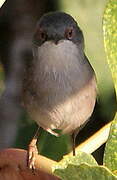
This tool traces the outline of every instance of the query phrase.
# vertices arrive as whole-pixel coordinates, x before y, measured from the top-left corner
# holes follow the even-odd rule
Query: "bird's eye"
[[[67,28],[65,32],[65,37],[70,40],[74,37],[73,36],[74,32],[72,27],[68,28]]]
[[[47,40],[47,34],[42,28],[38,28],[35,34],[34,35],[34,41],[37,43],[41,43]]]
[[[40,31],[39,36],[40,36],[40,40],[45,41],[47,39],[47,35],[46,32],[42,31]]]

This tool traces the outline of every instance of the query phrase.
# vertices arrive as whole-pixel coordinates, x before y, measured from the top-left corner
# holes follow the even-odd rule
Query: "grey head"
[[[60,40],[69,40],[78,45],[79,46],[84,47],[84,40],[82,32],[77,23],[73,18],[73,17],[68,14],[67,14],[63,12],[55,12],[53,13],[49,13],[43,16],[39,21],[37,25],[36,30],[34,36],[34,44],[38,45],[38,46],[42,45],[45,41],[49,41],[49,40],[53,41],[57,44],[59,41]]]

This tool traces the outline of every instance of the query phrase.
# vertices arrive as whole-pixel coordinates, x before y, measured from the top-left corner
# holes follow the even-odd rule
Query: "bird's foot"
[[[35,169],[35,163],[36,155],[38,155],[38,150],[36,145],[37,139],[33,138],[30,144],[29,143],[28,154],[28,158],[27,163],[28,167],[34,171]]]

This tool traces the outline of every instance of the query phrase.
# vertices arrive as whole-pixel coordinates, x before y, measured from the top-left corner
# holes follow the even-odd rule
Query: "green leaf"
[[[113,78],[116,91],[116,95],[117,93],[117,0],[109,0],[109,1],[106,8],[104,15],[103,23],[104,39],[104,44],[107,57],[108,63],[112,73],[112,76]]]
[[[98,165],[96,161],[93,157],[93,156],[84,152],[78,151],[77,150],[77,155],[75,156],[71,155],[67,155],[63,157],[63,159],[59,162],[57,166],[55,166],[55,170],[57,168],[66,168],[68,164],[79,165],[82,163],[87,163],[91,165]]]
[[[104,37],[104,42],[107,59],[110,69],[111,70],[114,83],[116,92],[116,96],[117,94],[117,0],[109,0],[104,13],[103,25]],[[117,174],[117,113],[112,124],[110,133],[106,146],[104,157],[104,165],[105,165],[113,171],[114,171],[115,174]]]
[[[56,137],[44,131],[43,132],[42,134],[41,134],[39,138],[40,138],[38,145],[38,148],[40,152],[43,156],[45,156],[49,158],[57,161],[62,159],[63,158],[63,154],[65,154],[69,152],[71,148],[70,144],[71,142],[70,136],[68,135],[63,135],[59,137]],[[48,148],[49,146],[49,150]]]
[[[106,166],[111,170],[115,172],[116,175],[117,173],[117,113],[115,117],[115,118],[112,124],[109,137],[106,145],[104,157],[104,165]]]
[[[109,171],[106,167],[100,166],[93,166],[86,164],[82,164],[78,166],[70,164],[66,167],[68,168],[62,169],[57,169],[55,170],[55,174],[62,178],[62,180],[99,180],[97,179],[104,180],[117,180],[117,177],[112,174],[111,171]]]
[[[97,162],[95,160],[92,155],[82,152],[78,152],[78,155],[76,156],[66,156],[54,167],[53,168],[54,174],[60,177],[64,180],[85,180],[95,180],[99,179],[103,180],[116,180],[117,178],[110,170],[103,166],[98,166]]]

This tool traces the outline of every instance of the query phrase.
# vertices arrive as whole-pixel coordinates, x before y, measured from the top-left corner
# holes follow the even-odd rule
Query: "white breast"
[[[96,94],[96,84],[94,72],[87,62],[85,64],[82,60],[82,57],[76,45],[70,41],[64,40],[66,41],[62,40],[57,46],[52,42],[45,42],[42,46],[37,48],[36,51],[34,49],[34,54],[36,57],[34,60],[36,74],[34,74],[33,81],[34,82],[37,94],[37,98],[33,101],[32,97],[32,102],[30,106],[28,106],[29,112],[31,111],[31,115],[34,120],[36,120],[39,125],[40,126],[48,131],[52,129],[62,129],[63,133],[67,133],[71,132],[83,124],[91,115],[95,104]]]

